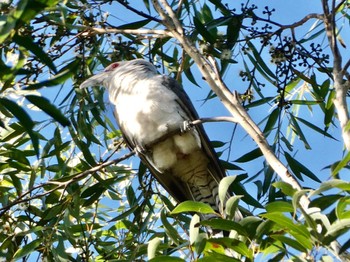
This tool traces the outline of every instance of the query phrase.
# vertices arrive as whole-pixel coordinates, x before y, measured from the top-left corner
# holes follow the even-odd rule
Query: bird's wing
[[[156,168],[155,168],[153,163],[152,163],[147,155],[147,152],[137,152],[143,164],[148,168],[151,173],[164,188],[172,197],[176,199],[176,201],[181,202],[191,199],[192,195],[185,183],[171,174],[167,174],[167,172],[161,172]],[[133,139],[129,132],[121,125],[119,127],[123,135],[124,140],[131,151],[138,147],[136,143]],[[118,123],[120,123],[117,112],[114,113]]]
[[[186,200],[193,199],[193,195],[188,186],[188,185],[170,173],[167,175],[167,171],[161,172],[156,168],[147,154],[147,152],[138,152],[138,155],[153,175],[169,194],[173,196],[177,201],[182,202]],[[208,172],[218,185],[220,181],[225,176],[225,172],[220,165],[218,157],[212,147],[208,137],[204,130],[203,126],[199,124],[194,127],[199,134],[202,150],[209,160],[208,167]],[[186,119],[191,120],[196,120],[199,118],[195,109],[188,96],[185,92],[180,84],[175,80],[167,76],[158,75],[160,81],[163,86],[173,92],[178,97],[175,101],[181,108],[185,114]],[[126,143],[131,150],[133,150],[139,146],[130,133],[121,126],[119,126],[120,130],[121,130]],[[118,114],[114,114],[119,124]]]
[[[226,176],[225,172],[221,165],[218,157],[212,146],[210,141],[202,125],[199,124],[194,127],[197,131],[200,137],[201,144],[203,152],[205,153],[209,160],[208,169],[214,180],[215,180],[219,183],[221,179]],[[181,85],[174,79],[167,76],[162,76],[163,80],[163,85],[167,87],[177,95],[178,100],[176,101],[187,115],[190,120],[195,120],[200,119],[191,101]]]

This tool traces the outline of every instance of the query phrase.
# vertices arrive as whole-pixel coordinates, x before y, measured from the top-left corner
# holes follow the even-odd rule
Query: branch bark
[[[336,94],[333,102],[338,114],[338,117],[340,124],[342,132],[342,136],[346,150],[350,151],[350,131],[347,127],[350,121],[349,111],[347,103],[348,82],[343,79],[346,77],[346,72],[349,65],[348,61],[342,69],[342,57],[340,53],[337,41],[337,36],[335,19],[336,13],[339,7],[336,7],[335,0],[332,0],[332,7],[331,11],[327,0],[322,0],[322,4],[324,13],[324,24],[328,40],[333,56],[333,68],[332,73],[333,75],[334,87]]]

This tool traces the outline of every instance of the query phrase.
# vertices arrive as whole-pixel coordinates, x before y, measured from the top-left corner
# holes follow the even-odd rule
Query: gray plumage
[[[170,128],[176,126],[181,127],[185,121],[190,121],[198,119],[198,115],[189,98],[179,83],[170,77],[158,74],[156,68],[150,63],[141,59],[128,61],[116,62],[107,67],[104,72],[91,77],[82,83],[81,87],[101,85],[107,88],[110,100],[115,106],[115,115],[126,142],[130,149],[137,149],[139,157],[162,186],[179,202],[187,200],[201,201],[209,204],[218,212],[222,212],[218,196],[218,186],[221,179],[225,176],[225,172],[221,166],[219,161],[202,126],[198,125],[185,132],[171,136],[155,144],[150,148],[145,148],[169,132]]]

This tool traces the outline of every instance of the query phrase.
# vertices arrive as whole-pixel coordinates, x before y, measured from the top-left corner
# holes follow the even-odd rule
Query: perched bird
[[[136,149],[139,156],[151,173],[168,192],[178,201],[192,200],[204,202],[211,206],[218,212],[223,213],[218,196],[218,186],[221,179],[225,177],[225,173],[218,159],[202,126],[200,125],[172,134],[174,127],[180,128],[187,121],[192,121],[198,119],[197,113],[189,98],[177,81],[167,76],[158,74],[155,66],[141,58],[129,61],[124,61],[112,63],[102,73],[92,76],[81,84],[81,88],[103,85],[108,91],[110,101],[115,105],[115,115],[120,129],[128,146],[132,150]]]

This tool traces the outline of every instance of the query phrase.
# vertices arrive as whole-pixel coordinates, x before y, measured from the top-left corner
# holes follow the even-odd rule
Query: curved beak
[[[81,89],[92,86],[96,86],[103,85],[103,81],[107,78],[106,72],[102,72],[100,73],[95,75],[89,78],[83,82],[80,86]]]

